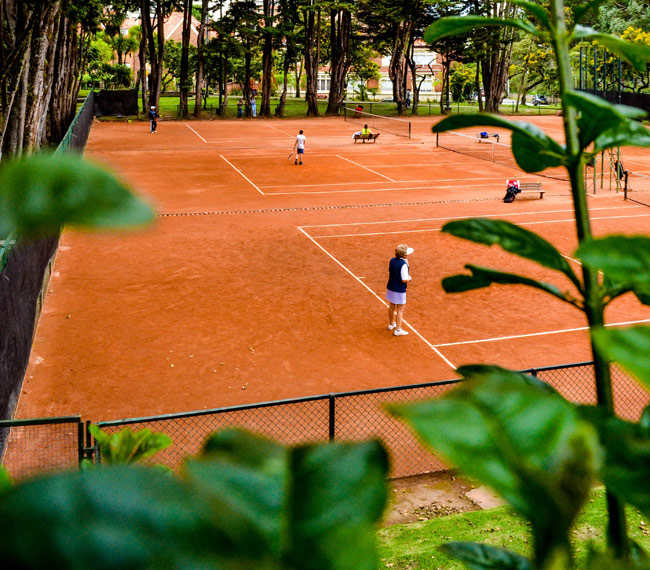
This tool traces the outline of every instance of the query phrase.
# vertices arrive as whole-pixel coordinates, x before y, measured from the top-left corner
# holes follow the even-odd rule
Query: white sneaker
[[[396,328],[396,324],[389,324],[387,328],[390,332],[391,331]]]
[[[395,337],[396,336],[404,336],[409,334],[409,332],[402,329],[395,329],[393,333]]]

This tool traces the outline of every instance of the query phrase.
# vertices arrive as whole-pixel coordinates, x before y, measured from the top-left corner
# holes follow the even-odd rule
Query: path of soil
[[[502,500],[491,493],[489,489],[482,487],[477,487],[470,482],[458,476],[452,471],[442,471],[417,476],[393,479],[390,484],[390,499],[391,503],[384,521],[384,526],[422,521],[453,514],[497,507],[503,504]]]

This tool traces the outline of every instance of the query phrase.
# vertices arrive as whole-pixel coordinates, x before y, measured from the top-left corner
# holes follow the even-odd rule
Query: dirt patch
[[[391,502],[384,522],[385,526],[428,520],[442,516],[464,512],[480,510],[481,506],[466,495],[475,489],[475,485],[460,477],[451,470],[390,480],[390,498]]]

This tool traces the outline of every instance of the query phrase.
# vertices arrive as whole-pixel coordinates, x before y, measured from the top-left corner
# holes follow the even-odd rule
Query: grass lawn
[[[158,112],[163,119],[172,120],[177,119],[179,114],[179,97],[175,95],[169,95],[161,94]],[[396,104],[379,101],[361,101],[365,112],[386,116],[398,117]],[[305,99],[287,98],[285,105],[284,118],[298,118],[305,117],[307,113],[307,105]],[[558,107],[548,105],[539,107],[521,105],[516,115],[538,115],[542,114],[555,115]],[[440,116],[440,107],[438,101],[420,101],[418,108],[417,116]],[[202,115],[202,119],[211,118],[218,118],[219,96],[209,96]],[[452,114],[474,112],[478,111],[477,103],[464,102],[462,103],[452,103],[450,108]],[[223,118],[236,118],[239,95],[229,95]],[[507,103],[501,106],[500,112],[505,115],[514,114],[514,104]],[[327,106],[327,100],[319,99],[319,113],[324,116]],[[271,109],[273,115],[279,103],[279,98],[272,98]],[[81,90],[79,94],[80,101],[87,96],[89,90]],[[192,98],[189,103],[190,114],[193,114],[194,102]],[[257,110],[259,115],[261,101],[261,97],[257,96]],[[140,119],[146,120],[146,112],[140,110]],[[411,109],[402,117],[406,119],[413,115]],[[109,117],[105,120],[116,120]],[[357,104],[350,101],[349,105]],[[78,108],[82,105],[79,101]]]
[[[529,524],[507,507],[464,513],[442,517],[419,523],[396,525],[379,531],[381,567],[392,570],[465,569],[464,565],[447,557],[437,550],[439,545],[452,541],[467,541],[482,542],[498,547],[507,548],[523,555],[530,555],[532,545]],[[577,568],[585,568],[585,559],[590,549],[605,550],[605,530],[607,521],[604,488],[599,488],[594,491],[577,522],[572,533],[572,541],[577,559]],[[628,528],[631,537],[646,550],[650,550],[650,523],[633,508],[628,508]]]

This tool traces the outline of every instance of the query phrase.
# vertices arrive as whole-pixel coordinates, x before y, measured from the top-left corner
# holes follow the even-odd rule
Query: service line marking
[[[334,227],[344,226],[389,224],[412,222],[448,220],[465,219],[471,216],[455,216],[451,217],[447,216],[445,217],[421,218],[416,219],[394,220],[367,222],[357,222],[311,225],[304,225],[300,227],[307,228]],[[517,212],[494,214],[489,214],[474,216],[470,217],[493,218],[509,217],[523,215],[554,214],[558,213],[573,212],[573,209],[562,209],[560,210],[551,210],[527,212]],[[595,208],[591,208],[589,211],[626,209],[633,208],[642,208],[643,206],[614,206]]]
[[[272,188],[287,188],[298,187],[300,188],[330,186],[342,186],[355,184],[360,185],[384,184],[384,181],[367,181],[365,182],[357,182],[353,183],[349,182],[333,183],[306,184],[286,185],[270,185],[261,186],[259,187],[267,189]],[[453,182],[455,181],[462,182],[469,180],[476,181],[477,177],[472,177],[470,178],[435,179],[408,180],[403,182],[393,181],[396,183],[402,183],[407,184],[418,183]],[[493,178],[481,178],[482,181],[503,181],[503,177]],[[409,165],[399,165],[402,166],[411,166]],[[310,155],[311,158],[314,155]]]
[[[241,170],[236,167],[222,155],[220,153],[220,157],[235,170],[247,181],[262,195],[265,196],[264,192],[253,183]]]
[[[388,307],[386,301],[382,298],[342,263],[329,252],[320,244],[314,240],[311,236],[300,227],[297,228],[323,252],[367,290],[386,307]],[[433,345],[425,338],[409,323],[404,319],[402,322],[411,329],[416,336],[417,336],[432,350],[448,365],[454,370],[456,370],[456,366],[448,359],[446,358],[438,348]]]
[[[350,237],[372,236],[398,234],[415,233],[434,232],[441,231],[441,228],[427,228],[423,229],[403,230],[379,232],[370,232],[351,234],[342,234],[330,235],[314,236],[314,239]],[[525,222],[520,222],[519,225],[531,225],[555,223],[575,222],[574,218],[569,219],[553,220]],[[650,217],[650,214],[645,214],[641,215],[615,216],[592,217],[591,220],[619,219],[645,217]]]
[[[484,188],[490,190],[494,190],[494,188],[483,184],[478,184],[470,185],[464,184],[462,185],[436,186],[426,185],[428,186],[401,187],[368,189],[348,190],[317,191],[299,192],[270,192],[265,195],[270,196],[301,195],[335,194],[340,193],[356,193],[379,192],[391,192],[407,190],[429,190],[452,189],[457,189],[461,190],[467,188]],[[399,184],[400,182],[392,181]],[[354,185],[354,183],[350,183],[350,185]]]
[[[395,183],[399,181],[397,181],[389,177],[379,173],[369,168],[351,160],[342,156],[337,154],[336,156],[351,163],[352,164],[362,168],[369,171],[370,172],[386,179]]]
[[[202,137],[199,133],[188,124],[185,125],[200,138],[203,142],[207,144],[208,141]]]
[[[588,326],[574,328],[525,334],[507,336],[456,342],[448,343],[444,343],[433,345],[437,348],[482,343],[525,338],[548,335],[558,334],[588,330]],[[604,325],[607,327],[614,327],[637,324],[650,322],[650,319],[644,319],[640,320],[630,321],[625,322],[611,323]]]

